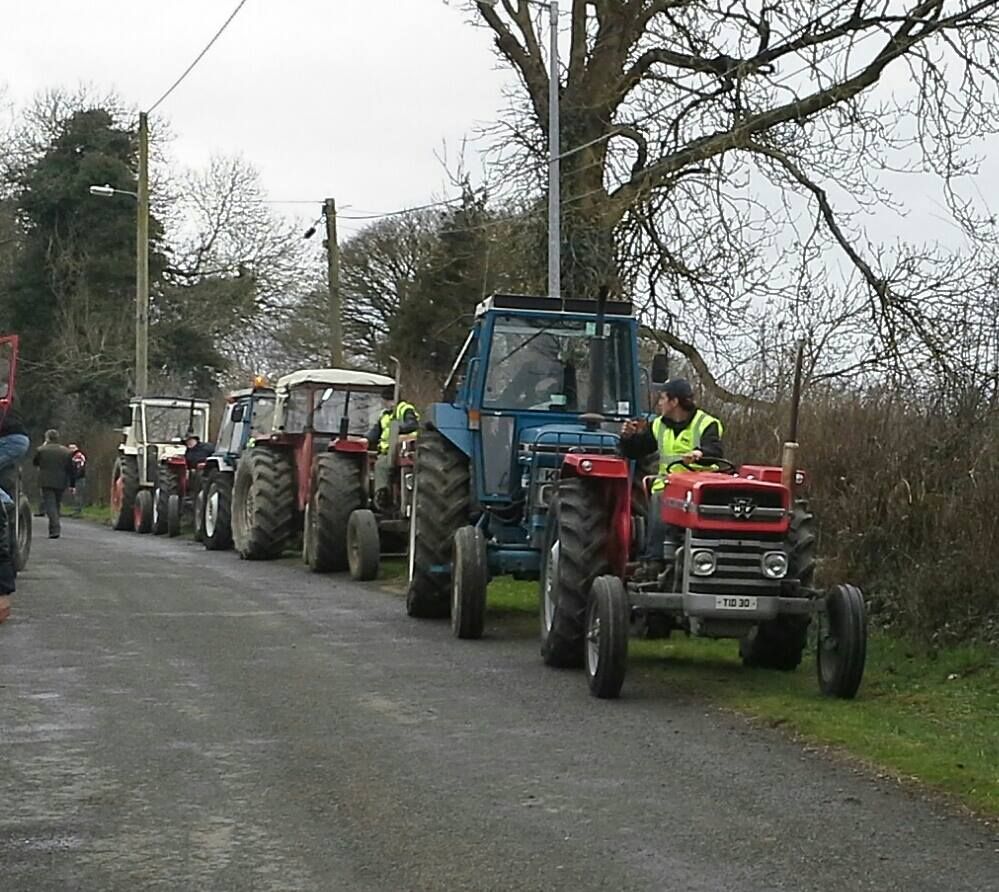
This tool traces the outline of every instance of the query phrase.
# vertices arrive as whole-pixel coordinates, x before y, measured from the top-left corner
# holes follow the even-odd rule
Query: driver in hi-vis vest
[[[643,419],[625,421],[621,431],[621,452],[628,458],[642,460],[654,452],[659,454],[658,476],[652,487],[645,547],[640,557],[642,566],[635,578],[641,581],[654,581],[664,571],[664,548],[667,530],[661,519],[660,494],[665,486],[665,476],[670,463],[681,460],[692,470],[711,470],[710,458],[723,458],[723,423],[695,405],[693,388],[686,379],[675,378],[662,385],[656,406],[657,416],[651,423]],[[683,467],[677,466],[670,473],[688,472]]]
[[[419,414],[414,405],[401,399],[396,404],[394,387],[388,385],[382,392],[383,411],[367,435],[370,450],[379,452],[374,468],[375,501],[378,506],[388,504],[391,481],[391,467],[389,454],[391,426],[393,421],[398,422],[398,432],[403,435],[417,432],[419,421]]]

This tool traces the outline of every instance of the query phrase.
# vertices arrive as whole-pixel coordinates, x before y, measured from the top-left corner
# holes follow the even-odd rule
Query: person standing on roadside
[[[59,443],[59,432],[50,428],[45,434],[45,443],[37,450],[32,463],[39,468],[38,478],[43,497],[44,510],[48,518],[48,535],[50,539],[59,538],[61,533],[60,512],[63,495],[67,487],[71,487],[74,482],[74,467],[70,450]]]
[[[70,450],[73,467],[73,479],[70,491],[74,498],[74,509],[73,516],[80,517],[85,503],[86,489],[86,467],[87,459],[85,453],[75,443],[71,443],[66,447]]]

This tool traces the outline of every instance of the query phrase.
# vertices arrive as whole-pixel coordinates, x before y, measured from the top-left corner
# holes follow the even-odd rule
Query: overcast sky
[[[249,0],[192,74],[153,114],[168,119],[175,137],[169,153],[184,165],[201,166],[214,154],[242,154],[258,168],[272,200],[317,200],[330,196],[364,211],[383,211],[423,203],[453,192],[436,156],[445,144],[453,158],[477,124],[492,122],[503,103],[501,90],[511,73],[498,71],[487,31],[473,26],[458,6],[437,0]],[[236,0],[36,0],[1,0],[0,85],[7,84],[7,98],[20,105],[41,89],[89,83],[99,90],[114,88],[125,102],[144,109],[152,105],[190,63],[237,5]],[[281,211],[315,217],[311,209],[282,205]],[[470,169],[480,170],[475,146],[466,151]],[[362,225],[344,221],[345,235]]]

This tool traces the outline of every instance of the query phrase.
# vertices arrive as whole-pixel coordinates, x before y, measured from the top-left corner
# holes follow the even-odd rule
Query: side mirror
[[[669,379],[669,361],[666,353],[658,353],[654,355],[652,362],[651,379],[653,385],[658,385],[665,384]]]
[[[243,422],[245,415],[245,406],[242,404],[234,406],[231,415],[231,420],[235,423]]]

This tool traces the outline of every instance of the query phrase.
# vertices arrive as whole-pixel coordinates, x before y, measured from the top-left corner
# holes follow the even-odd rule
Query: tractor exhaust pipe
[[[797,462],[799,445],[798,440],[798,430],[801,395],[801,383],[805,342],[802,338],[798,343],[797,348],[791,404],[788,438],[783,445],[781,465],[781,481],[791,492],[793,498],[794,489],[797,471]]]
[[[587,404],[587,412],[582,418],[588,429],[597,430],[603,420],[603,399],[606,370],[606,340],[604,327],[606,307],[609,291],[608,286],[604,285],[598,291],[595,330],[590,345],[590,387]]]

